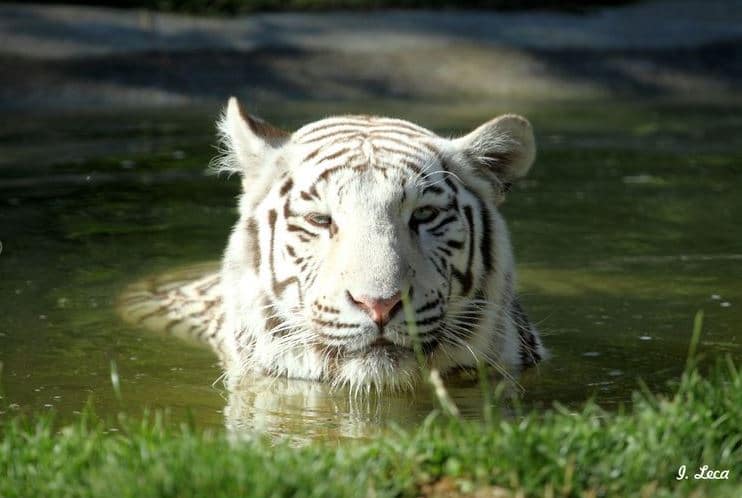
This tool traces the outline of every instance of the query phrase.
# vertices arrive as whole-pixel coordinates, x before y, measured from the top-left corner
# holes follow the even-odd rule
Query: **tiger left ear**
[[[243,175],[252,172],[262,164],[262,160],[270,149],[277,149],[284,145],[290,138],[289,133],[273,126],[264,121],[245,112],[235,97],[231,97],[225,110],[217,125],[221,136],[225,154],[221,159],[218,170],[238,172]]]
[[[534,162],[536,151],[535,140],[532,127],[528,120],[518,115],[512,114],[507,114],[496,118],[482,125],[470,133],[454,141],[455,146],[477,166],[486,172],[495,176],[499,182],[505,186],[526,175]]]

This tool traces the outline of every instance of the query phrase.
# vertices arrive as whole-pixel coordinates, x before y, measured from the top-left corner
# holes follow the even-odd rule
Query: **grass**
[[[137,421],[120,417],[116,432],[105,428],[112,426],[87,412],[74,424],[57,429],[51,417],[14,418],[3,423],[0,445],[0,496],[7,498],[19,496],[67,497],[105,496],[124,497],[343,496],[408,497],[421,496],[651,496],[742,497],[742,376],[730,357],[719,361],[707,376],[700,373],[693,358],[671,397],[660,397],[638,389],[631,408],[608,413],[590,401],[577,413],[556,405],[548,411],[504,418],[495,409],[484,424],[433,414],[415,431],[396,431],[374,440],[337,443],[321,442],[296,448],[287,442],[272,442],[258,437],[238,440],[223,432],[199,430],[189,425],[168,424],[160,413]],[[693,480],[702,464],[718,470],[729,470],[729,480]],[[676,481],[679,465],[686,465],[690,479]],[[698,339],[699,318],[691,347],[691,359]]]

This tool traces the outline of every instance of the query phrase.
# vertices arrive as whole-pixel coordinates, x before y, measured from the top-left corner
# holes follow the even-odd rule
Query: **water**
[[[145,408],[169,408],[175,420],[190,418],[203,427],[259,428],[300,438],[369,436],[390,420],[406,426],[418,424],[435,405],[426,393],[356,402],[329,392],[321,385],[299,381],[256,379],[253,389],[235,394],[223,391],[215,358],[209,351],[126,325],[114,314],[113,303],[121,288],[139,277],[219,258],[235,215],[238,180],[205,176],[204,169],[213,153],[213,109],[145,114],[15,116],[0,122],[0,360],[2,364],[0,421],[16,413],[57,412],[60,420],[69,420],[89,402],[104,417],[122,411],[139,416]],[[500,111],[517,111],[532,118],[541,150],[532,174],[512,192],[503,210],[512,230],[524,305],[542,330],[553,359],[521,378],[524,404],[537,410],[558,401],[574,408],[591,397],[609,408],[628,402],[640,376],[653,389],[663,390],[683,369],[695,311],[706,311],[701,351],[709,359],[724,353],[742,358],[742,196],[738,195],[742,182],[742,115],[739,108],[675,104],[605,103],[546,105],[516,102],[483,113],[481,104],[455,104],[371,102],[353,106],[302,104],[266,116],[289,128],[331,113],[369,110],[409,118],[445,133],[466,131]],[[450,393],[466,418],[479,418],[482,412],[482,390],[474,380],[459,377],[448,381]],[[117,372],[121,398],[112,387],[111,371]]]

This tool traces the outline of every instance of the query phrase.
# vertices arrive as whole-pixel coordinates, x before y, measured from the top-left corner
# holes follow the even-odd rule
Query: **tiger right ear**
[[[507,114],[496,118],[482,125],[467,135],[454,141],[457,147],[479,167],[489,173],[494,174],[497,179],[504,184],[512,182],[526,175],[534,162],[536,151],[533,129],[529,121],[521,116],[512,114]]]
[[[244,173],[257,163],[261,162],[265,154],[271,149],[278,149],[287,142],[290,136],[288,132],[275,127],[260,119],[250,115],[243,110],[235,97],[230,97],[226,110],[217,124],[225,154],[220,160],[217,169],[221,171]]]

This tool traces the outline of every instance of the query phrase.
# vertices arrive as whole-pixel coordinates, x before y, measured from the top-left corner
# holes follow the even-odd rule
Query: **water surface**
[[[239,181],[204,174],[213,152],[215,110],[188,110],[153,113],[17,116],[0,121],[0,359],[2,364],[0,420],[18,412],[56,411],[62,420],[68,420],[89,401],[104,416],[123,411],[139,416],[145,408],[169,408],[175,419],[191,418],[200,426],[257,427],[302,438],[370,435],[390,420],[403,425],[417,425],[435,405],[426,393],[358,402],[308,382],[256,379],[253,390],[229,394],[221,386],[215,358],[209,351],[123,324],[112,307],[121,288],[140,277],[219,258],[235,216]],[[640,376],[652,389],[662,389],[683,370],[694,312],[703,308],[706,318],[701,350],[709,358],[725,353],[742,358],[740,327],[742,323],[742,178],[742,112],[733,106],[642,103],[541,104],[512,102],[484,111],[481,104],[457,104],[373,102],[352,105],[297,104],[265,115],[288,129],[335,112],[374,111],[408,118],[446,134],[467,131],[498,112],[517,111],[532,118],[541,150],[532,174],[514,189],[503,209],[512,231],[524,305],[543,333],[553,358],[521,378],[524,405],[538,409],[556,401],[576,408],[590,396],[609,408],[628,402]],[[452,396],[466,418],[480,418],[484,394],[478,383],[462,378],[447,381]],[[120,400],[111,384],[112,367],[120,378]]]

